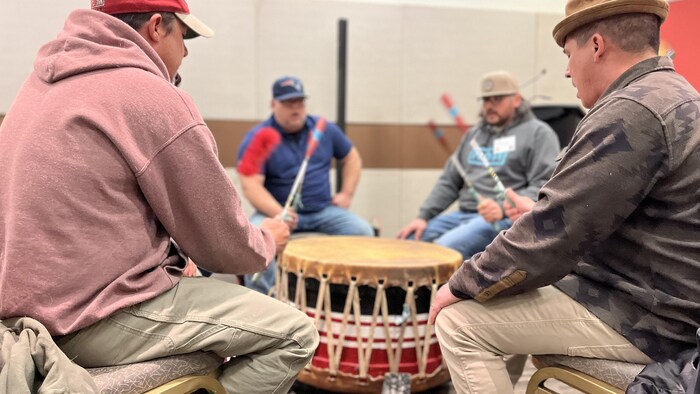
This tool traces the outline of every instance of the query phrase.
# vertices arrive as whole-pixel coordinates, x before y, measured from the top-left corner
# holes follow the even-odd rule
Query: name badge
[[[493,150],[494,154],[505,153],[514,151],[516,147],[516,136],[508,136],[500,138],[494,140]]]

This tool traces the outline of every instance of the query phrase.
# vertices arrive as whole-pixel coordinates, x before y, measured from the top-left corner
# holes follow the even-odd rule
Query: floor
[[[528,381],[536,369],[532,363],[528,361],[521,377],[514,388],[514,394],[525,394]],[[296,383],[288,394],[330,394],[333,392],[317,389],[300,383]],[[552,382],[547,383],[547,387],[554,390],[560,394],[577,394],[582,393],[579,391],[559,382]],[[457,394],[457,392],[452,385],[450,381],[444,385],[424,392],[422,394]]]

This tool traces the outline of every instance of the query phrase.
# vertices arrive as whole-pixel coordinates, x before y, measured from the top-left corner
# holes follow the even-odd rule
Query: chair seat
[[[559,355],[539,355],[535,358],[545,366],[555,366],[562,365],[584,373],[603,381],[613,386],[624,390],[641,371],[647,365],[617,361],[579,357],[574,357]]]
[[[528,386],[528,393],[535,392],[535,388],[541,385],[547,379],[556,379],[585,392],[598,393],[622,393],[646,365],[607,360],[565,356],[561,355],[538,355],[533,357],[533,361],[540,370],[534,374]]]
[[[87,369],[88,373],[92,376],[102,394],[140,394],[182,377],[194,375],[206,375],[223,364],[223,359],[210,353],[202,352],[193,353],[160,358],[139,363]]]

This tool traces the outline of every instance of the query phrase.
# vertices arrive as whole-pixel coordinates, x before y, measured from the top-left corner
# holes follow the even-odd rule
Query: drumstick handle
[[[282,215],[285,215],[287,211],[290,207],[304,179],[305,174],[308,164],[309,159],[307,156],[302,162],[302,163],[293,184],[283,209]]]
[[[463,179],[468,189],[468,192],[477,200],[477,204],[481,202],[482,198],[474,188],[472,183],[468,180],[466,172],[457,158],[456,154],[450,155],[450,160],[457,170]],[[492,226],[496,232],[500,232],[501,230],[500,226],[496,223],[492,223]]]
[[[514,206],[514,204],[505,194],[505,187],[495,171],[491,165],[488,159],[484,154],[479,146],[474,139],[470,140],[470,144],[478,158],[487,169],[491,176],[495,180],[496,184],[494,188],[497,193],[501,194],[508,203]]]
[[[476,200],[478,204],[481,200],[481,196],[477,193],[472,184],[469,180],[465,171],[458,159],[457,160],[456,154],[450,155],[450,160],[454,167],[455,167],[465,183],[465,184],[468,189],[468,191]]]
[[[299,188],[303,181],[307,166],[308,166],[308,156],[302,162],[300,169],[296,176],[280,217],[280,220],[284,222],[289,219],[288,210],[297,193]],[[253,275],[251,279],[253,283],[257,283],[261,275],[261,271]]]

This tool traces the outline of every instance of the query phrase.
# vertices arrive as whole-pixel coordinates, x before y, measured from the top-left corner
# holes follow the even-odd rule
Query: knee
[[[449,326],[448,321],[449,323],[449,317],[447,317],[445,312],[443,309],[436,317],[434,326],[434,330],[439,342],[442,343],[451,335],[446,331],[448,331],[447,327]]]
[[[358,219],[353,223],[349,225],[347,229],[348,235],[367,236],[374,236],[374,230],[365,220]]]
[[[318,331],[315,326],[313,319],[300,312],[301,317],[300,319],[294,335],[299,346],[306,351],[308,361],[310,361],[315,351],[319,344],[320,338]]]

